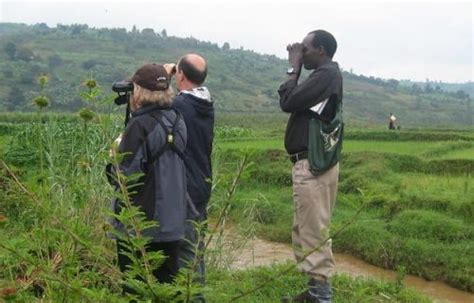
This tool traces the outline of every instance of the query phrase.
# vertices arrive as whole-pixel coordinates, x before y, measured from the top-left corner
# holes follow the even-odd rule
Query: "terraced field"
[[[431,139],[425,136],[419,141],[415,140],[420,130],[412,133],[408,131],[395,138],[384,140],[367,140],[371,133],[348,133],[344,142],[338,201],[334,216],[334,231],[348,221],[359,208],[364,208],[354,223],[333,242],[336,250],[354,255],[381,267],[394,269],[402,267],[410,273],[432,280],[441,280],[461,289],[474,291],[474,282],[472,273],[474,269],[474,227],[474,165],[472,149],[474,144],[471,133],[439,132],[439,141],[435,132],[430,132]],[[282,138],[268,139],[264,138],[240,139],[220,140],[217,146],[225,154],[236,155],[240,152],[250,154],[254,163],[242,185],[234,210],[235,221],[248,221],[248,215],[242,217],[245,208],[254,210],[253,222],[259,236],[274,241],[291,242],[292,207],[290,165],[283,149]],[[380,131],[375,131],[373,136],[380,139]],[[230,155],[230,162],[237,160]],[[451,136],[454,140],[445,140]]]

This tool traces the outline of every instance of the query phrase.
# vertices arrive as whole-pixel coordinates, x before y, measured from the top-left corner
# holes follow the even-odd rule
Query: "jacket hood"
[[[204,87],[198,87],[191,89],[193,90],[180,91],[179,94],[188,94],[198,99],[212,103],[210,92],[209,92],[208,88],[203,86]]]
[[[209,90],[205,87],[198,87],[191,90],[183,91],[179,92],[177,98],[182,98],[184,102],[191,104],[193,108],[203,116],[212,116],[214,112],[213,105],[214,107],[214,103],[211,98]]]

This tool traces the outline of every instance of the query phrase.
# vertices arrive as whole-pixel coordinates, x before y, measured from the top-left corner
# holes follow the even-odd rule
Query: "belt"
[[[292,163],[295,163],[300,160],[307,159],[308,157],[308,153],[307,151],[303,151],[298,153],[292,154],[289,156]]]

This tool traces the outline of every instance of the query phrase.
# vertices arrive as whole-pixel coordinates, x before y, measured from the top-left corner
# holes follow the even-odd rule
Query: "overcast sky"
[[[220,45],[228,41],[232,48],[252,49],[260,53],[273,54],[286,59],[286,45],[291,42],[301,41],[308,32],[315,29],[325,29],[333,33],[338,41],[338,50],[334,58],[346,70],[352,69],[355,73],[385,78],[408,79],[423,81],[427,79],[448,82],[458,82],[473,81],[473,1],[382,1],[348,2],[334,1],[323,3],[315,1],[242,0],[234,1],[203,0],[189,1],[178,0],[130,1],[92,0],[72,1],[22,1],[0,0],[0,22],[20,22],[30,24],[43,22],[49,25],[79,23],[97,27],[123,27],[129,29],[135,24],[139,29],[150,28],[160,31],[165,28],[168,34],[180,37],[194,37],[201,40],[216,42]]]

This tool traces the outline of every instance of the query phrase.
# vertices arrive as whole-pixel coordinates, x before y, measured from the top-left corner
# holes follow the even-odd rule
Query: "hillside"
[[[96,78],[108,94],[111,83],[131,75],[138,66],[146,62],[174,62],[182,55],[189,52],[198,52],[208,59],[209,67],[208,85],[216,102],[217,110],[223,112],[262,112],[279,113],[277,88],[285,78],[287,62],[274,56],[258,54],[252,51],[240,49],[230,49],[227,44],[221,47],[214,43],[200,41],[193,38],[180,38],[166,35],[166,31],[157,33],[149,29],[127,31],[123,29],[96,29],[83,25],[49,27],[44,24],[31,25],[0,23],[0,110],[5,111],[34,111],[30,101],[38,93],[37,74],[46,73],[51,79],[46,92],[52,100],[51,111],[76,111],[83,105],[79,93],[83,81],[90,77]],[[453,91],[448,83],[438,87],[402,82],[392,79],[386,80],[343,72],[345,112],[347,120],[367,123],[384,123],[389,112],[395,112],[403,126],[428,125],[449,125],[470,126],[474,123],[470,94],[474,83],[463,84]]]

